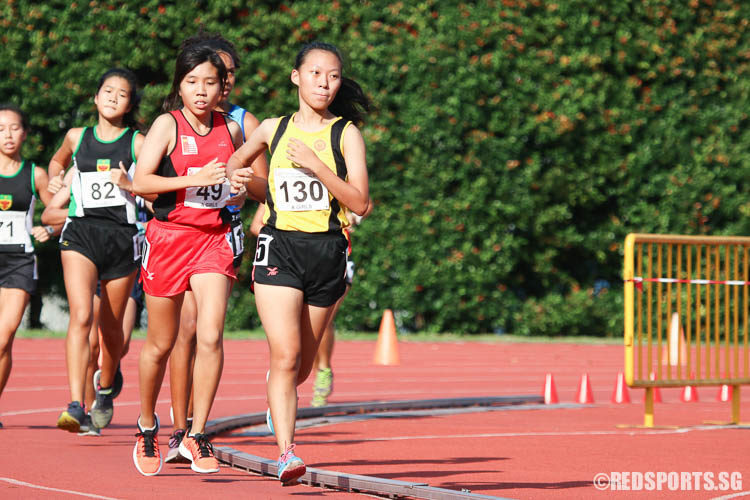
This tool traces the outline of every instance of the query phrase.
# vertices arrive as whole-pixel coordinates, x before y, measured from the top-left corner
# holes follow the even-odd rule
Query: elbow
[[[358,200],[358,202],[354,204],[354,206],[349,207],[352,212],[361,217],[366,217],[372,210],[372,206],[369,199],[364,200]]]
[[[50,217],[49,213],[45,210],[42,214],[41,217],[41,221],[43,225],[50,225]]]

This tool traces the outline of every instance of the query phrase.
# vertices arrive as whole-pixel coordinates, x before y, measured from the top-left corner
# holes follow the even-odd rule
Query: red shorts
[[[153,219],[148,223],[143,251],[141,276],[145,293],[153,296],[168,297],[190,290],[189,279],[193,274],[217,273],[236,279],[233,264],[233,249],[227,238],[227,227],[223,226],[212,231]]]

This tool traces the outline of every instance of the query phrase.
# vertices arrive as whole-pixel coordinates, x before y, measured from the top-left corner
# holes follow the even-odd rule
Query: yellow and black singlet
[[[293,137],[304,143],[313,150],[321,161],[342,180],[347,180],[347,170],[342,151],[344,130],[351,122],[341,118],[336,119],[317,132],[307,132],[300,129],[293,123],[293,115],[280,118],[269,149],[271,156],[266,197],[268,207],[264,216],[264,224],[280,230],[316,233],[339,231],[349,225],[344,206],[331,195],[323,183],[308,169],[299,167],[286,157],[287,143]]]

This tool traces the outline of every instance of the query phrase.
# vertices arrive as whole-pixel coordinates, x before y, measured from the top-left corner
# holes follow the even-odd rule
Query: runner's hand
[[[121,160],[119,163],[119,169],[112,170],[110,174],[112,182],[119,187],[127,191],[132,191],[132,182],[129,177],[128,173],[123,162]]]
[[[198,173],[190,177],[193,186],[211,186],[224,183],[227,180],[225,168],[226,164],[222,162],[218,162],[218,158],[214,158],[213,160],[202,167]]]
[[[241,168],[234,171],[230,180],[231,186],[231,193],[238,194],[246,191],[246,184],[252,181],[253,169],[250,167],[244,167],[246,168]]]
[[[47,189],[50,192],[54,194],[64,187],[64,178],[65,172],[61,171],[57,176],[52,177],[49,181]]]

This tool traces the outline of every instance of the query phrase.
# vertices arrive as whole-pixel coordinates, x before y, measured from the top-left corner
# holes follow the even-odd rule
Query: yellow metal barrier
[[[750,354],[748,348],[748,301],[750,237],[719,237],[642,234],[629,234],[625,241],[624,272],[625,313],[624,318],[625,374],[627,385],[646,388],[644,427],[654,427],[654,388],[711,385],[727,385],[732,387],[732,424],[740,421],[740,385],[750,383]]]

